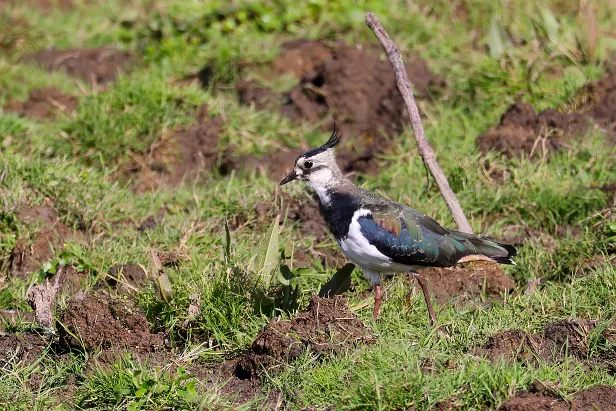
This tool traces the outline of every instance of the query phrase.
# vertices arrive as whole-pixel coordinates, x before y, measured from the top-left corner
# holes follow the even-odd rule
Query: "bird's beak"
[[[294,171],[292,171],[289,175],[284,178],[280,183],[281,186],[290,182],[296,179],[297,177],[296,172]]]

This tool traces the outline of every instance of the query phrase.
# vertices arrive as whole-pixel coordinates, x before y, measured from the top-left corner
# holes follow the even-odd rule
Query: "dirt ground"
[[[94,352],[99,349],[117,351],[125,350],[137,358],[142,359],[167,349],[168,343],[167,337],[162,333],[152,333],[146,318],[140,309],[129,300],[113,297],[103,291],[93,294],[79,293],[72,298],[61,315],[62,326],[58,327],[61,341],[68,347]]]
[[[603,385],[592,387],[581,391],[576,394],[572,402],[569,404],[557,394],[539,382],[534,382],[528,391],[521,391],[501,405],[499,411],[525,411],[529,410],[546,411],[550,410],[559,411],[584,411],[589,410],[612,411],[616,410],[616,388],[611,386]]]
[[[103,47],[92,49],[79,49],[59,50],[52,47],[38,52],[24,55],[20,60],[20,62],[30,63],[39,65],[49,71],[63,70],[70,76],[78,78],[92,85],[103,85],[106,83],[114,82],[119,72],[127,72],[135,62],[135,58],[131,53],[118,50],[112,47]]]
[[[503,358],[509,361],[518,361],[535,363],[537,358],[550,363],[562,361],[566,353],[593,366],[607,367],[609,370],[614,368],[613,355],[599,352],[594,358],[589,358],[590,352],[588,344],[588,337],[597,325],[597,321],[576,319],[574,320],[564,320],[546,324],[540,333],[531,334],[518,330],[509,330],[490,336],[484,345],[473,350],[474,355],[484,357],[492,361]],[[616,324],[610,324],[601,334],[600,338],[608,342],[614,342]]]
[[[476,141],[477,146],[482,153],[493,151],[500,152],[510,157],[524,155],[531,157],[535,156],[540,158],[567,147],[567,142],[578,138],[587,132],[593,121],[607,136],[609,142],[616,143],[616,70],[612,70],[607,76],[581,87],[569,112],[561,112],[549,109],[537,114],[535,110],[531,105],[521,102],[515,102],[502,116],[499,124],[489,129],[480,135]]]
[[[339,296],[330,299],[326,299],[313,296],[307,309],[291,320],[281,321],[277,319],[271,320],[267,326],[257,336],[249,349],[239,361],[234,374],[241,379],[253,379],[257,377],[263,372],[273,373],[300,356],[308,349],[318,355],[324,355],[336,353],[360,343],[369,344],[375,341],[376,337],[373,332],[368,328],[348,309],[346,301]]]
[[[11,253],[10,262],[10,271],[12,276],[21,277],[27,276],[31,273],[41,268],[42,264],[53,259],[54,253],[60,250],[65,241],[85,241],[85,235],[79,231],[71,229],[67,227],[59,221],[57,213],[52,207],[44,206],[36,206],[32,207],[25,207],[20,210],[17,217],[24,224],[32,228],[39,228],[31,238],[22,237],[18,239]]]
[[[79,102],[76,96],[66,94],[54,87],[46,87],[42,88],[34,89],[30,92],[28,99],[24,102],[14,101],[9,102],[4,108],[5,111],[12,112],[22,116],[40,119],[52,118],[60,114],[70,114],[74,112]]]
[[[254,104],[256,108],[277,110],[294,121],[306,121],[319,125],[326,130],[332,130],[334,120],[344,136],[353,136],[353,140],[343,141],[340,151],[339,160],[344,171],[365,173],[376,172],[375,157],[390,150],[392,142],[383,136],[400,134],[404,124],[408,123],[402,99],[396,86],[392,69],[389,62],[380,58],[381,49],[366,49],[339,42],[328,44],[319,41],[297,40],[284,44],[281,54],[271,64],[277,73],[291,73],[301,78],[298,84],[286,93],[278,94],[254,81],[240,81],[235,86],[242,104]],[[416,57],[407,58],[407,70],[417,98],[421,100],[429,97],[431,91],[438,91],[446,86],[444,79],[430,71],[425,61]]]
[[[198,112],[195,123],[187,127],[172,132],[168,135],[163,135],[153,144],[148,152],[135,156],[135,160],[123,166],[117,178],[121,180],[131,180],[133,188],[138,193],[150,191],[164,185],[177,185],[184,179],[190,179],[197,178],[201,173],[208,174],[218,167],[223,174],[225,169],[224,160],[225,153],[218,150],[223,121],[220,116],[210,117],[207,106],[202,106]]]
[[[455,298],[459,304],[479,296],[485,291],[486,297],[500,299],[515,288],[515,281],[504,273],[498,264],[487,262],[475,262],[462,265],[452,268],[429,268],[423,269],[419,272],[426,280],[431,294],[438,303],[444,303]]]
[[[8,369],[13,364],[20,362],[23,364],[30,364],[39,359],[47,345],[43,339],[37,335],[31,334],[11,334],[0,332],[0,369]]]
[[[616,68],[613,67],[608,75],[594,82],[589,83],[582,88],[579,93],[579,99],[586,100],[586,107],[587,113],[606,133],[612,142],[616,144]]]
[[[541,158],[548,156],[564,147],[568,140],[578,138],[588,130],[590,124],[584,115],[577,113],[561,113],[555,110],[545,110],[538,114],[531,105],[521,102],[516,102],[503,115],[498,125],[489,129],[477,137],[476,143],[480,151],[484,154],[491,151],[501,152],[510,157],[525,155],[529,157],[537,156]]]

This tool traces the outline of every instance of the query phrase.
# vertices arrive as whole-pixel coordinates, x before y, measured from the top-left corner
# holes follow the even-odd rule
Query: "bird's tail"
[[[485,236],[476,236],[464,233],[455,232],[455,236],[461,237],[466,245],[465,249],[466,255],[457,262],[463,262],[477,260],[488,260],[501,264],[516,265],[512,258],[517,255],[517,251],[515,247],[509,244],[504,243],[494,238]]]

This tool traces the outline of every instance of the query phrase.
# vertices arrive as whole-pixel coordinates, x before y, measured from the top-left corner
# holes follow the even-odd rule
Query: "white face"
[[[306,181],[312,188],[326,187],[333,180],[333,173],[329,164],[332,159],[332,153],[328,153],[329,150],[308,158],[299,158],[294,169],[298,180]]]

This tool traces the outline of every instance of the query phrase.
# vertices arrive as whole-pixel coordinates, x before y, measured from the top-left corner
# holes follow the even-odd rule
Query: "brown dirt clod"
[[[31,90],[28,98],[25,102],[13,101],[4,107],[6,111],[13,112],[22,116],[40,119],[50,118],[55,116],[60,113],[71,114],[76,108],[78,104],[78,99],[74,96],[66,94],[54,87],[45,87]]]
[[[18,213],[18,217],[24,224],[34,227],[42,227],[33,237],[31,241],[24,237],[18,239],[11,253],[11,261],[10,272],[12,276],[20,277],[24,277],[39,269],[43,263],[53,259],[54,254],[62,245],[66,240],[83,240],[84,236],[80,232],[70,229],[61,223],[58,218],[57,213],[53,208],[42,206],[36,206],[32,207],[25,207]]]
[[[500,411],[525,411],[529,410],[544,411],[568,411],[570,408],[568,403],[564,401],[561,397],[551,392],[542,384],[538,382],[534,382],[531,386],[528,391],[521,391],[511,398],[502,404],[499,408]]]
[[[571,405],[571,411],[599,410],[602,411],[616,411],[616,386],[601,385],[582,390],[581,392],[577,393]]]
[[[286,44],[284,50],[274,64],[279,70],[287,70],[293,73],[303,73],[299,84],[283,95],[279,95],[253,81],[237,83],[236,88],[243,104],[254,104],[257,109],[275,109],[277,104],[281,113],[293,120],[303,120],[320,125],[327,130],[331,130],[333,120],[343,134],[360,136],[352,143],[343,141],[340,151],[339,160],[344,171],[368,173],[375,171],[374,161],[377,156],[391,149],[391,140],[384,137],[400,133],[404,124],[408,122],[402,99],[396,85],[391,65],[379,57],[380,51],[368,50],[338,42],[330,47],[320,42],[298,40]],[[425,61],[419,58],[411,58],[406,66],[409,77],[414,87],[415,96],[419,99],[427,98],[430,90],[445,88],[443,77],[431,73]],[[334,118],[323,122],[331,113]]]
[[[292,73],[299,78],[312,72],[319,68],[322,64],[333,58],[333,50],[322,42],[301,39],[286,42],[282,44],[282,52],[273,60],[273,65],[277,72],[284,73]]]
[[[588,99],[590,104],[586,108],[590,117],[605,131],[612,142],[616,142],[616,70],[612,69],[607,75],[597,81],[586,84],[579,92],[580,97]]]
[[[324,355],[337,353],[352,345],[360,343],[373,343],[376,338],[373,332],[362,323],[352,312],[348,310],[346,300],[338,296],[330,299],[326,299],[313,296],[307,309],[295,318],[286,321],[272,320],[257,336],[248,351],[239,361],[235,370],[235,375],[241,379],[251,379],[256,377],[264,371],[274,372],[301,355],[309,348],[313,352],[319,355]]]
[[[537,358],[550,363],[561,362],[567,354],[581,360],[586,360],[589,354],[588,337],[597,324],[597,321],[576,319],[574,320],[563,320],[546,324],[540,333],[531,334],[518,330],[509,330],[492,335],[483,346],[474,349],[473,353],[493,361],[499,358],[503,358],[509,361],[536,361]],[[602,337],[609,340],[613,332],[614,324],[603,331]]]
[[[489,129],[477,137],[476,143],[480,151],[485,154],[491,151],[500,152],[510,157],[525,155],[530,157],[535,156],[543,157],[560,150],[567,141],[575,139],[584,134],[589,127],[589,121],[580,113],[561,113],[555,110],[548,109],[538,114],[531,105],[521,102],[515,102],[503,115],[498,125]]]
[[[100,292],[95,294],[87,294],[79,293],[69,301],[67,308],[62,312],[61,319],[63,326],[59,330],[61,339],[67,346],[92,352],[100,348],[104,350],[118,350],[125,349],[132,354],[141,357],[165,350],[167,345],[166,338],[163,334],[151,332],[146,318],[139,308],[130,302],[119,298],[113,298],[105,293]]]
[[[460,296],[464,299],[471,299],[482,294],[485,288],[485,292],[489,297],[496,298],[500,298],[503,294],[507,294],[515,288],[515,283],[513,279],[506,275],[496,263],[479,261],[452,268],[427,268],[420,271],[421,276],[427,281],[430,292],[439,303],[445,302]]]
[[[616,387],[605,385],[596,386],[582,390],[575,394],[573,401],[569,404],[558,395],[547,388],[539,382],[535,382],[530,386],[528,391],[520,391],[501,405],[499,411],[524,411],[529,410],[548,411],[584,411],[588,410],[607,411],[616,411]]]
[[[12,364],[20,362],[23,364],[30,364],[38,359],[46,347],[46,343],[40,336],[33,334],[11,334],[0,332],[0,369],[6,369]]]
[[[38,64],[49,71],[65,70],[68,75],[79,78],[93,85],[101,85],[115,81],[119,72],[126,72],[134,61],[134,58],[131,53],[118,50],[112,47],[102,47],[93,49],[81,49],[59,50],[54,48],[50,48],[31,54],[24,55],[20,60],[22,62]]]
[[[185,178],[195,178],[202,172],[209,172],[218,166],[221,159],[226,154],[217,151],[223,124],[221,116],[209,117],[207,106],[202,106],[198,112],[196,122],[190,126],[176,131],[169,136],[162,136],[159,142],[153,145],[149,152],[136,156],[136,160],[121,169],[122,178],[133,180],[133,188],[137,193],[150,191],[164,185],[173,186],[178,184]],[[222,172],[225,164],[220,167]]]

